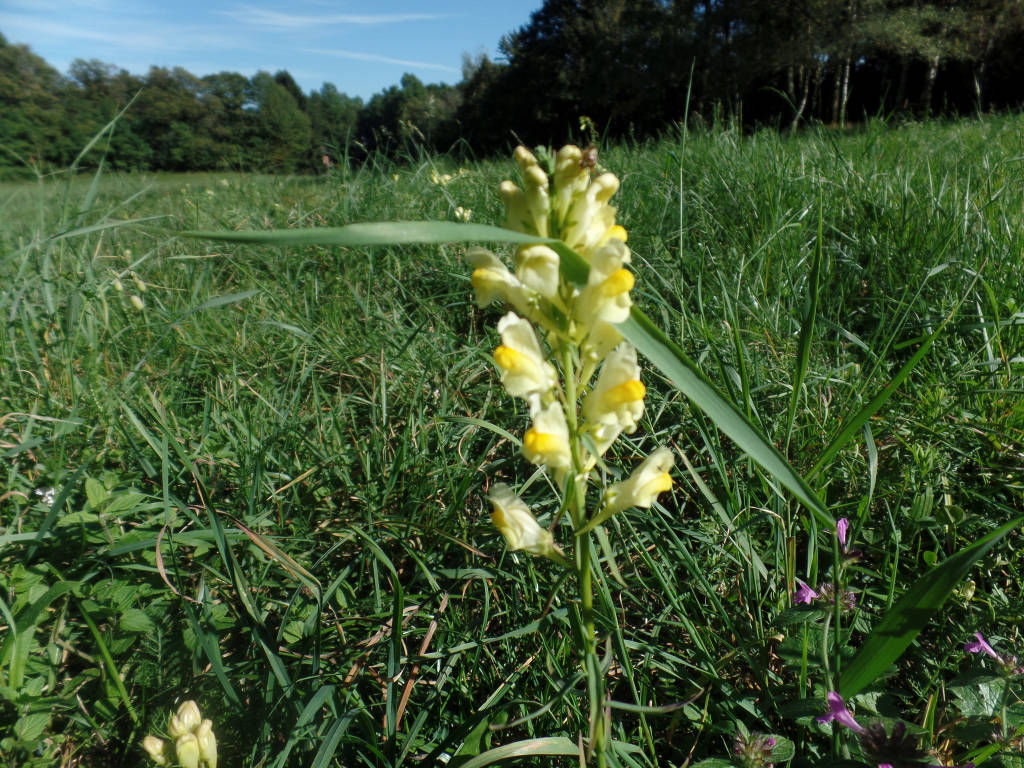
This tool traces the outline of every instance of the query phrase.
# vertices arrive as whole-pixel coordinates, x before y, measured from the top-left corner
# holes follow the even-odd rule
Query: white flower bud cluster
[[[211,720],[202,718],[196,701],[189,700],[182,703],[170,719],[167,730],[173,742],[175,763],[171,762],[165,741],[153,735],[147,735],[144,739],[142,745],[152,762],[159,766],[171,766],[176,764],[182,768],[217,768],[217,747]]]

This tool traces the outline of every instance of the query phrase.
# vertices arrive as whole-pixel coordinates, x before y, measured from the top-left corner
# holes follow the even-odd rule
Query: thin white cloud
[[[16,29],[29,31],[34,38],[43,35],[55,38],[74,40],[87,40],[105,43],[122,48],[127,41],[123,31],[113,31],[105,32],[79,25],[68,24],[46,20],[38,17],[0,13],[0,27],[7,29]],[[133,35],[130,40],[132,45],[141,48],[166,50],[170,48],[164,36],[148,35]]]
[[[370,15],[366,14],[322,14],[306,15],[283,13],[252,6],[241,6],[236,10],[219,12],[240,22],[256,26],[271,27],[281,29],[297,29],[344,25],[376,25],[441,19],[446,17],[440,15],[416,13]]]
[[[400,59],[374,54],[337,49],[305,49],[305,52],[321,55],[327,55],[356,60],[383,63],[397,66],[421,69],[429,69],[456,73],[458,69],[445,65]]]

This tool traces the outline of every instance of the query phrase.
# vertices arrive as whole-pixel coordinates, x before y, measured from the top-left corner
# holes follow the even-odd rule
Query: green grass
[[[179,700],[193,697],[215,724],[224,765],[420,765],[525,738],[577,735],[587,716],[564,598],[553,565],[508,552],[488,521],[483,489],[498,480],[513,482],[545,513],[554,511],[513,441],[485,421],[521,436],[528,414],[497,387],[490,356],[498,313],[474,307],[461,247],[262,248],[179,238],[181,230],[297,228],[386,220],[453,220],[456,206],[472,209],[473,222],[501,223],[497,183],[513,174],[511,162],[456,165],[443,157],[310,179],[230,175],[57,177],[0,188],[0,447],[7,477],[0,493],[0,724],[0,763],[12,765],[141,765],[143,735],[162,731]],[[629,231],[640,305],[808,479],[836,517],[848,517],[862,559],[845,571],[859,605],[839,636],[850,657],[913,580],[1024,510],[1024,119],[1008,117],[785,137],[716,132],[603,148],[599,162],[622,178],[618,219]],[[637,764],[666,766],[730,756],[737,728],[783,735],[795,743],[794,765],[824,765],[840,754],[827,728],[813,723],[834,680],[836,652],[822,658],[826,611],[788,607],[792,577],[814,584],[831,579],[831,537],[653,369],[646,366],[647,408],[642,428],[617,447],[617,467],[665,442],[682,453],[675,493],[654,510],[625,512],[608,525],[619,579],[606,562],[595,607],[615,658],[610,682],[616,738],[638,745]],[[1021,765],[1011,746],[981,762],[997,714],[1010,736],[1024,724],[1020,680],[1004,694],[962,646],[980,630],[1002,651],[1023,653],[1021,535],[1014,532],[982,560],[888,675],[858,699],[858,718],[873,712],[918,723],[944,757],[987,765]],[[950,320],[889,401],[861,424],[855,418],[948,316]],[[852,422],[855,438],[829,456],[828,445]],[[823,230],[816,302],[813,273],[819,215]],[[455,175],[445,187],[430,182],[434,170]]]

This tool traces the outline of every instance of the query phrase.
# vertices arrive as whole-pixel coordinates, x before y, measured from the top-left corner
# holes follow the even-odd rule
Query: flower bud
[[[217,746],[215,737],[212,728],[212,721],[208,719],[204,719],[196,731],[195,734],[198,744],[200,757],[206,764],[207,768],[216,768],[217,762]]]
[[[169,734],[176,739],[186,734],[192,733],[199,725],[202,719],[198,706],[194,700],[187,700],[180,705],[176,714],[172,715],[168,728]]]
[[[200,757],[200,750],[198,741],[196,735],[192,733],[186,733],[177,739],[175,747],[177,760],[181,768],[198,768]]]
[[[164,741],[152,735],[147,735],[143,740],[142,745],[151,760],[158,766],[168,766],[168,759],[166,755],[166,746]]]

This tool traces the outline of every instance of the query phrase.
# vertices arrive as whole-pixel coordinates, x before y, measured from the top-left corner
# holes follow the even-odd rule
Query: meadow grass
[[[386,220],[453,220],[460,205],[485,224],[504,219],[496,185],[512,170],[508,162],[455,163],[447,157],[412,157],[321,177],[84,175],[0,186],[0,361],[0,449],[9,467],[0,499],[0,607],[5,631],[0,659],[0,762],[12,765],[136,765],[143,735],[164,729],[168,712],[189,697],[216,723],[222,765],[382,765],[459,763],[487,747],[525,738],[577,734],[587,717],[563,595],[554,591],[552,564],[509,552],[489,522],[482,489],[496,479],[538,489],[545,481],[516,454],[527,410],[495,387],[493,313],[474,307],[462,247],[256,247],[182,238],[182,230],[300,228]],[[838,639],[850,654],[914,579],[1024,509],[1024,119],[1004,118],[804,134],[684,133],[601,149],[600,162],[623,180],[616,202],[634,254],[637,302],[813,484],[836,518],[847,517],[862,558],[847,571],[858,605]],[[671,499],[612,519],[596,610],[612,655],[609,681],[615,738],[637,745],[636,765],[729,765],[737,730],[780,734],[794,743],[792,765],[831,764],[845,749],[813,717],[823,712],[831,667],[828,611],[790,607],[794,579],[820,584],[833,561],[829,535],[654,370],[646,366],[647,408],[641,428],[617,448],[630,461],[665,443],[684,455]],[[962,650],[975,631],[1022,650],[1021,537],[1015,532],[982,561],[888,676],[858,701],[860,711],[916,722],[945,759],[960,759],[990,741],[997,687]],[[940,327],[934,343],[887,403],[833,456],[825,448]],[[1024,723],[1019,686],[1002,699],[1002,733],[1011,737]],[[979,765],[1020,765],[1020,747],[1008,746]]]

